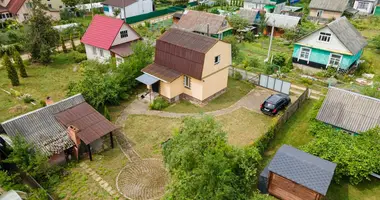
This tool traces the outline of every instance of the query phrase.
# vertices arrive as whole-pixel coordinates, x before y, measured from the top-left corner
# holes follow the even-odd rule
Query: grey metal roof
[[[287,29],[292,29],[296,28],[299,23],[301,19],[301,17],[292,16],[279,14],[270,13],[266,13],[265,17],[266,23],[269,26],[273,26],[273,25],[278,28]]]
[[[136,78],[136,80],[146,85],[151,85],[157,82],[158,81],[160,80],[152,76],[147,74],[144,74]]]
[[[242,8],[237,12],[238,15],[244,19],[249,20],[247,21],[251,24],[254,24],[255,21],[257,16],[258,15],[260,11],[256,9],[252,9]]]
[[[314,9],[318,9],[331,11],[344,12],[349,5],[349,0],[311,0],[310,5],[309,3],[309,8]]]
[[[332,22],[327,25],[329,28],[338,38],[348,49],[354,55],[358,53],[361,50],[368,44],[366,40],[356,28],[350,23],[346,17],[342,17]]]
[[[346,130],[356,133],[364,132],[377,126],[380,125],[380,99],[373,98],[349,91],[333,87],[330,87],[326,97],[320,110],[316,118],[321,121]]]
[[[328,189],[334,174],[336,164],[299,150],[295,148],[288,145],[283,145],[277,152],[268,167],[269,171],[270,171],[286,178],[306,187],[323,195],[326,195]]]
[[[80,94],[76,95],[68,98],[58,102],[14,118],[7,121],[1,123],[6,133],[11,136],[15,136],[19,134],[25,138],[29,142],[33,144],[44,153],[48,155],[51,155],[55,153],[59,153],[68,148],[73,146],[74,144],[68,135],[66,128],[55,119],[54,115],[65,110],[81,103],[85,102],[84,97]]]
[[[245,0],[245,2],[253,3],[264,4],[275,4],[277,3],[269,0]]]

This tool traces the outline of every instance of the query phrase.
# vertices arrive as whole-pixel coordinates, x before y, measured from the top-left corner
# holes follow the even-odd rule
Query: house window
[[[25,4],[27,8],[32,8],[32,3],[29,2]]]
[[[60,10],[63,6],[61,5],[59,6]]]
[[[103,57],[104,57],[104,54],[102,49],[100,49],[100,56]]]
[[[323,10],[318,10],[316,14],[317,17],[321,17],[323,14]]]
[[[122,30],[124,31],[120,31],[120,34],[121,38],[129,37],[128,36],[128,31],[126,30]]]
[[[191,87],[191,78],[187,76],[184,76],[184,87],[188,88],[189,90]]]
[[[358,2],[357,10],[358,9],[363,10],[367,10],[369,5],[369,2]]]
[[[214,59],[214,63],[215,65],[220,63],[220,58],[221,60],[220,55],[216,56]]]
[[[339,67],[340,63],[342,59],[342,55],[335,54],[331,54],[329,64],[329,66],[335,67]]]
[[[311,52],[311,49],[310,48],[306,48],[302,47],[300,52],[299,59],[300,61],[300,59],[303,60],[309,61],[310,56]]]
[[[98,54],[96,52],[96,47],[92,46],[94,47],[92,47],[93,55],[94,55]]]
[[[331,33],[320,32],[320,34],[318,40],[324,42],[330,42],[331,37]]]
[[[50,4],[47,5],[49,6],[47,7],[52,8],[52,5]]]

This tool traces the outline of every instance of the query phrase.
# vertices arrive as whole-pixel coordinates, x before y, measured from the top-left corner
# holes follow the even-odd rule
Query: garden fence
[[[144,14],[131,17],[128,17],[125,19],[126,23],[131,24],[143,21],[149,19],[162,16],[168,14],[173,13],[178,11],[182,11],[187,7],[185,6],[173,6],[165,9],[159,10]]]

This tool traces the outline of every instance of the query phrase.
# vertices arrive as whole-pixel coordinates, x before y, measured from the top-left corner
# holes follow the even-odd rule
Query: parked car
[[[281,110],[283,109],[291,103],[291,100],[289,96],[285,94],[276,94],[272,95],[265,100],[261,106],[260,110],[265,114],[269,115],[274,116]]]

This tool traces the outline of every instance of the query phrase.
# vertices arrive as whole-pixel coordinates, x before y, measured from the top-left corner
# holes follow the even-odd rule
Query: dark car
[[[275,94],[273,95],[272,95],[265,100],[263,104],[261,104],[260,110],[265,114],[273,116],[277,114],[279,111],[283,109],[291,103],[291,100],[289,96],[284,94]]]

